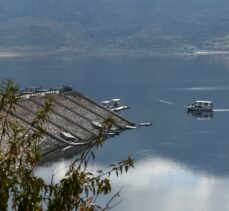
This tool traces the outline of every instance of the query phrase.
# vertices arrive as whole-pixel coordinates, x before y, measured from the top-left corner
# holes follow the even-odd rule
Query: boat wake
[[[206,51],[202,50],[204,51],[196,51],[192,54],[195,55],[200,55],[201,57],[201,55],[205,56],[212,55],[225,55],[229,54],[229,52],[227,51],[212,51],[204,50]]]
[[[159,102],[171,105],[173,105],[173,103],[169,101],[161,100],[159,100]]]
[[[229,88],[228,86],[224,86],[220,87],[195,87],[187,88],[188,91],[215,91],[228,90]]]
[[[212,111],[217,112],[229,112],[229,109],[215,109]]]
[[[229,86],[217,86],[215,87],[205,86],[203,87],[190,87],[184,88],[186,87],[176,88],[175,88],[171,90],[180,91],[222,91],[229,90]]]

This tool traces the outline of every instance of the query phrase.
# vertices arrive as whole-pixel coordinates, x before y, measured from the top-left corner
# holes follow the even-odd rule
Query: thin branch
[[[122,191],[123,187],[119,190],[119,191],[114,194],[109,200],[106,205],[105,208],[104,207],[102,211],[110,210],[117,206],[119,204],[120,204],[123,199],[119,200],[117,203],[112,206],[109,205],[114,201],[114,199],[120,196],[120,192]]]

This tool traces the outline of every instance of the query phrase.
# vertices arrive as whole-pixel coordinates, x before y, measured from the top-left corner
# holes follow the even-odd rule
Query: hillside
[[[218,1],[210,0],[194,0],[190,1],[174,0],[109,0],[38,0],[34,1],[28,0],[0,0],[0,43],[1,49],[25,52],[45,52],[61,54],[66,53],[79,53],[97,50],[147,51],[160,53],[167,52],[191,52],[199,49],[220,50],[228,50],[228,46],[229,20],[228,16],[229,8],[229,2],[225,0]]]

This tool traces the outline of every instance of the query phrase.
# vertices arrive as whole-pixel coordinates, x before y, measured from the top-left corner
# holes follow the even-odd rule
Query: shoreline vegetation
[[[18,104],[21,99],[18,96],[18,88],[13,81],[2,82],[0,93],[0,122],[1,126],[0,135],[0,191],[1,198],[0,203],[0,210],[7,211],[9,207],[13,210],[37,211],[41,211],[45,210],[50,211],[76,210],[83,211],[107,211],[118,205],[120,201],[116,201],[120,194],[120,190],[112,195],[111,175],[115,175],[118,177],[123,174],[128,172],[129,169],[134,167],[134,160],[129,156],[126,160],[122,160],[116,164],[110,164],[108,170],[101,169],[94,173],[88,169],[88,162],[95,159],[94,151],[102,146],[105,140],[103,135],[105,131],[109,131],[115,125],[115,120],[110,117],[103,119],[102,126],[99,130],[93,141],[89,143],[86,149],[70,164],[64,177],[55,184],[54,179],[55,175],[52,175],[49,183],[45,182],[43,178],[34,175],[34,170],[41,158],[40,150],[40,144],[47,133],[47,122],[51,121],[53,110],[58,100],[54,100],[51,96],[47,96],[44,100],[43,106],[33,108],[34,115],[25,122],[18,114]],[[109,200],[102,205],[96,199],[105,195],[111,195]],[[24,113],[25,118],[27,118],[26,111]]]

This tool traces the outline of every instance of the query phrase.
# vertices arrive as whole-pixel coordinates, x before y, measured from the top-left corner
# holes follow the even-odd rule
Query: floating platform
[[[66,153],[66,150],[74,148],[74,151],[78,151],[97,137],[99,132],[99,128],[94,126],[92,122],[103,122],[108,116],[112,116],[115,123],[114,125],[117,129],[117,134],[122,131],[127,129],[129,127],[134,127],[135,124],[116,113],[108,109],[77,91],[60,92],[56,92],[52,93],[48,92],[41,95],[38,94],[25,97],[20,97],[17,103],[17,108],[15,116],[24,123],[28,125],[33,119],[35,117],[36,111],[41,110],[44,106],[46,95],[50,95],[54,97],[55,101],[53,107],[50,112],[50,119],[44,124],[45,134],[41,144],[41,149],[44,156],[57,152],[62,152]],[[109,134],[107,134],[105,138],[109,138]],[[66,135],[70,138],[65,138]],[[71,140],[75,139],[75,141]]]

